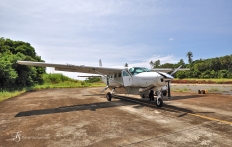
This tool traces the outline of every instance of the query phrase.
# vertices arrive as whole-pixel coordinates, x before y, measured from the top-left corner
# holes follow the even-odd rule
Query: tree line
[[[193,58],[193,54],[192,52],[188,52],[186,55],[186,56],[188,59],[188,63],[184,63],[184,60],[182,59],[177,63],[176,64],[168,63],[160,64],[160,60],[150,62],[151,67],[156,68],[178,68],[181,64],[182,66],[182,68],[190,68],[190,70],[188,71],[178,71],[175,75],[175,77],[180,79],[187,78],[201,78],[205,79],[212,78],[232,78],[232,54],[220,57],[211,58],[207,59],[201,59],[193,61],[192,56]]]
[[[35,84],[41,84],[43,83],[42,74],[46,73],[44,67],[25,66],[17,64],[17,60],[23,60],[39,62],[44,62],[41,58],[41,57],[37,55],[34,48],[29,43],[21,41],[14,41],[10,39],[6,39],[2,37],[1,39],[0,37],[0,89],[1,91],[5,90],[9,91],[18,89],[34,85]]]

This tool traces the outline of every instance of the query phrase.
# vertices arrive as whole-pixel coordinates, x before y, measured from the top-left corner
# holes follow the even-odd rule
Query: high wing
[[[60,71],[77,72],[85,73],[96,74],[105,75],[109,75],[117,73],[121,73],[121,71],[125,69],[121,68],[115,68],[101,67],[97,67],[81,65],[65,64],[58,64],[48,63],[40,62],[22,61],[17,61],[18,64],[23,65],[37,66],[50,67],[54,67],[56,71],[57,70]]]

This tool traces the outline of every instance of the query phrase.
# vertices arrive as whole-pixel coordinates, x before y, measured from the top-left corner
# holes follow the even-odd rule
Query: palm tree
[[[128,65],[129,64],[125,63],[124,67],[128,67]]]
[[[188,62],[191,63],[192,63],[193,59],[192,61],[193,54],[190,50],[186,55],[187,58],[188,56]]]
[[[151,62],[149,63],[151,67],[151,69],[154,68],[154,62],[153,61],[149,61]]]
[[[155,62],[156,67],[157,69],[160,65],[160,60],[158,60]]]

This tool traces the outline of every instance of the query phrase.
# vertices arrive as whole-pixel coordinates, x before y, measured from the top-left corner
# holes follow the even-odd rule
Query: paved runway
[[[58,89],[37,91],[27,93],[18,97],[6,100],[0,103],[0,147],[17,146],[100,146],[181,146],[231,146],[232,142],[232,95],[226,95],[214,94],[200,95],[196,93],[182,92],[172,92],[172,96],[171,100],[165,99],[163,108],[157,108],[153,102],[150,102],[146,99],[140,99],[139,96],[129,95],[115,95],[111,102],[107,101],[104,94],[100,94],[101,88],[71,88],[69,89]]]

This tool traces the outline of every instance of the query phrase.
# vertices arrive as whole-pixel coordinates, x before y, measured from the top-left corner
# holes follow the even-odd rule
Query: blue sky
[[[67,63],[79,65],[80,64],[98,66],[98,60],[102,58],[103,66],[118,67],[122,66],[126,63],[132,66],[144,66],[149,67],[149,61],[161,60],[161,64],[167,62],[176,63],[181,59],[187,62],[186,52],[190,51],[193,52],[193,60],[217,57],[232,54],[232,1],[228,0],[174,0],[129,0],[77,0],[79,1],[71,0],[62,1],[52,0],[0,0],[0,37],[9,38],[13,40],[19,40],[31,43],[37,52],[46,62],[61,63],[65,64]]]

